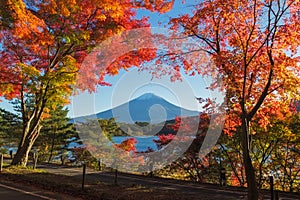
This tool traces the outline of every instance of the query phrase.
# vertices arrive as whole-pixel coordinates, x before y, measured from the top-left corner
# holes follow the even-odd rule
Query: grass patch
[[[31,166],[26,167],[22,166],[14,166],[6,163],[5,165],[4,163],[4,167],[3,171],[4,173],[13,174],[24,174],[41,173],[47,173],[46,171],[39,169],[33,169],[33,167]]]
[[[81,189],[79,185],[75,179],[71,177],[68,176],[52,174],[40,169],[34,169],[31,167],[13,166],[9,166],[5,168],[4,168],[1,174],[0,173],[0,177],[7,180],[16,182],[23,183],[36,186],[53,191],[55,191],[70,194],[77,193],[76,191],[80,190]]]
[[[6,168],[10,166],[10,165],[11,164],[7,163],[4,162],[2,166],[4,168]]]

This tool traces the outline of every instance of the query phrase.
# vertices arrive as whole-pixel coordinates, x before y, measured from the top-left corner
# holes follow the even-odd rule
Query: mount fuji
[[[152,93],[146,93],[126,103],[120,105],[114,108],[101,112],[97,113],[96,116],[99,119],[106,119],[115,118],[116,122],[133,123],[138,122],[159,123],[164,122],[170,120],[174,120],[178,116],[195,116],[199,115],[199,112],[185,109],[175,105],[167,101],[163,98],[156,95]],[[83,116],[75,119],[75,121],[80,121],[84,118],[90,116]]]

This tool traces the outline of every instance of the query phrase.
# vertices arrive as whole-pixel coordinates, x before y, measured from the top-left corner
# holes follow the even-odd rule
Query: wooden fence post
[[[98,161],[98,167],[99,171],[102,171],[102,160],[100,158]]]
[[[38,158],[38,153],[33,153],[34,167],[32,168],[36,169]]]
[[[86,165],[84,162],[83,166],[83,170],[82,183],[82,190],[84,190],[85,181],[86,171]]]

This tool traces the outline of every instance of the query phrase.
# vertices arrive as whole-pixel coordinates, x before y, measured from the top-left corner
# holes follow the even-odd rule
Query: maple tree
[[[245,173],[244,166],[242,158],[242,154],[241,145],[240,145],[238,133],[229,136],[229,135],[223,133],[220,138],[218,142],[217,148],[215,149],[215,153],[219,158],[220,165],[221,165],[227,168],[229,172],[230,178],[231,179],[229,183],[230,184],[234,186],[245,186]]]
[[[299,83],[300,71],[298,51],[300,35],[299,10],[300,2],[296,0],[276,1],[264,0],[242,1],[232,0],[228,1],[220,0],[204,1],[195,5],[195,9],[192,14],[187,14],[170,20],[172,29],[184,32],[188,36],[199,42],[200,50],[206,51],[214,65],[201,69],[201,63],[197,63],[197,57],[192,64],[187,62],[180,65],[188,71],[215,77],[216,82],[212,83],[210,89],[217,89],[222,81],[221,91],[226,91],[228,115],[226,119],[224,131],[228,134],[233,134],[237,128],[241,128],[240,140],[241,144],[248,188],[248,199],[259,199],[255,173],[249,147],[251,134],[251,121],[257,118],[261,126],[266,127],[269,123],[269,114],[276,114],[279,118],[285,115],[280,111],[289,112],[288,104],[291,99],[299,97]]]
[[[78,146],[80,147],[75,147],[71,149],[72,155],[72,159],[71,157],[70,162],[74,165],[83,165],[81,164],[85,163],[89,166],[91,166],[96,163],[97,163],[97,161],[91,154],[87,148],[88,147],[82,146]],[[63,165],[65,161],[64,161],[63,157],[61,160]]]
[[[278,144],[274,150],[274,152],[271,157],[271,160],[269,168],[274,172],[275,180],[275,184],[277,184],[281,190],[286,191],[293,192],[299,188],[300,182],[299,176],[300,174],[300,154],[295,150],[299,148],[299,136],[300,116],[298,112],[295,115],[289,116],[283,120],[277,120],[276,125],[280,127],[279,135],[277,138]]]
[[[19,99],[23,125],[23,135],[12,163],[14,165],[18,164],[27,165],[29,151],[37,138],[41,129],[41,121],[49,116],[49,111],[55,109],[56,105],[65,105],[74,88],[74,84],[79,70],[86,75],[82,78],[80,87],[84,90],[95,91],[97,85],[107,85],[104,80],[104,76],[108,74],[117,74],[120,68],[127,68],[133,65],[137,66],[143,59],[154,56],[153,51],[140,51],[128,53],[133,59],[124,59],[126,55],[113,63],[102,63],[104,67],[97,74],[92,74],[93,65],[81,67],[81,64],[88,53],[100,42],[105,40],[109,37],[134,28],[149,26],[146,18],[135,19],[135,9],[142,8],[160,12],[167,12],[172,6],[174,1],[146,1],[140,4],[127,0],[123,1],[103,0],[68,0],[64,1],[54,0],[38,1],[32,0],[28,1],[18,0],[1,0],[0,23],[1,27],[0,32],[1,51],[0,56],[0,95],[8,99]],[[115,48],[107,52],[112,53]]]
[[[135,138],[129,138],[123,141],[119,144],[116,144],[116,147],[128,152],[132,152],[130,151],[136,152],[136,149],[135,145],[137,142]]]
[[[155,142],[157,146],[158,149],[161,149],[162,148],[173,140],[175,136],[173,134],[169,134],[165,135],[164,134],[156,136],[159,138],[156,141],[154,138],[153,142]]]
[[[279,119],[277,115],[275,114],[269,118],[270,123],[266,126],[260,124],[258,119],[251,121],[251,138],[250,145],[251,157],[253,161],[253,165],[256,170],[256,178],[259,189],[270,189],[269,175],[274,176],[274,181],[276,189],[284,191],[294,191],[299,183],[299,178],[296,177],[300,172],[297,166],[299,162],[300,156],[295,150],[297,145],[297,139],[299,124],[299,113],[293,112],[285,115],[283,119]],[[219,139],[218,144],[212,153],[214,157],[218,157],[221,161],[220,164],[231,171],[230,175],[229,184],[236,186],[248,186],[245,182],[245,167],[242,158],[242,149],[239,140],[239,135],[241,132],[241,128],[237,128],[236,133],[232,134],[233,135],[223,134]]]
[[[269,174],[272,167],[270,166],[271,158],[275,154],[275,150],[280,147],[281,144],[279,143],[280,139],[283,135],[287,135],[287,130],[283,123],[275,117],[274,119],[270,119],[270,123],[267,127],[263,127],[258,124],[258,122],[253,122],[251,127],[252,135],[250,147],[253,160],[253,164],[257,171],[257,175],[258,187],[261,188],[265,185],[269,185],[268,180],[264,177]]]
[[[256,176],[259,189],[270,189],[269,176],[273,174],[274,178],[275,189],[286,191],[296,191],[299,184],[299,167],[300,155],[297,151],[299,144],[299,113],[294,112],[287,113],[283,119],[279,119],[277,114],[270,115],[269,123],[266,127],[260,124],[258,119],[251,121],[251,137],[250,148],[254,166],[257,171]],[[245,168],[242,157],[242,150],[239,138],[241,131],[241,127],[238,127],[233,135],[229,135],[223,133],[219,139],[218,143],[214,149],[206,156],[200,159],[198,155],[198,152],[205,135],[197,135],[196,139],[185,153],[183,157],[175,161],[161,170],[156,172],[162,176],[193,180],[208,183],[217,183],[220,169],[224,167],[227,171],[227,184],[234,186],[247,186],[245,179]],[[169,134],[167,135],[158,135],[158,139],[153,141],[157,144],[159,149],[163,148],[169,144],[174,138],[175,140],[177,135]],[[175,123],[168,128],[179,129],[181,118],[176,118]],[[201,127],[205,129],[210,125],[206,123],[200,123]],[[189,126],[187,122],[183,124]],[[207,119],[207,116],[202,119]]]
[[[187,117],[176,117],[173,124],[170,124],[166,127],[174,132],[173,134],[165,134],[157,135],[158,139],[153,140],[156,144],[159,150],[167,147],[171,142],[176,144],[176,151],[182,152],[183,155],[167,166],[161,171],[168,171],[168,175],[172,174],[175,176],[183,176],[188,179],[196,181],[205,182],[205,177],[209,177],[208,168],[210,168],[210,172],[212,172],[212,159],[208,159],[208,156],[199,156],[199,150],[203,143],[205,137],[211,120],[209,115],[205,113],[201,113],[199,116]],[[189,143],[189,146],[185,145]],[[183,143],[184,145],[180,144]]]

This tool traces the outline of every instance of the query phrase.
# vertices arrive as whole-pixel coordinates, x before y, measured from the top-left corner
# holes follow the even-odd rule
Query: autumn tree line
[[[30,152],[41,135],[41,131],[52,111],[68,104],[70,95],[84,91],[95,92],[98,86],[109,86],[104,77],[118,74],[120,70],[137,67],[141,70],[149,70],[155,77],[170,76],[170,81],[180,80],[182,71],[191,76],[197,75],[213,77],[214,81],[208,88],[225,93],[226,99],[221,106],[226,113],[226,118],[223,130],[223,139],[229,137],[227,142],[236,141],[234,150],[230,151],[230,145],[225,142],[217,149],[224,150],[219,161],[240,160],[239,164],[230,164],[239,182],[248,185],[248,199],[255,200],[260,198],[259,188],[265,185],[263,181],[266,167],[282,179],[283,188],[293,190],[295,182],[294,177],[299,168],[292,169],[299,161],[299,148],[296,141],[300,139],[296,127],[297,116],[291,108],[291,102],[299,99],[299,78],[300,4],[299,0],[261,0],[245,1],[229,0],[195,1],[190,12],[171,17],[168,24],[162,24],[171,31],[168,37],[173,39],[188,38],[195,44],[188,47],[184,44],[177,44],[175,54],[167,39],[157,44],[155,38],[146,36],[160,34],[145,30],[139,35],[141,44],[153,44],[152,48],[134,50],[119,56],[115,50],[128,39],[128,30],[152,26],[146,17],[136,18],[137,10],[142,9],[161,14],[170,11],[174,5],[174,0],[164,1],[136,1],[126,0],[122,1],[102,0],[48,0],[44,1],[0,0],[0,95],[9,100],[17,100],[20,113],[20,128],[15,128],[21,132],[18,137],[9,136],[18,140],[18,148],[11,164],[26,166]],[[83,62],[85,57],[91,53],[93,48],[104,40],[109,48],[99,53],[93,63]],[[194,52],[201,52],[206,54],[211,62],[205,62]],[[118,55],[113,63],[102,58],[113,56]],[[216,106],[207,106],[211,112],[219,112]],[[143,64],[150,61],[155,61],[156,65],[151,67]],[[119,39],[115,40],[107,39],[117,35]],[[157,51],[157,45],[165,51]],[[230,158],[234,153],[238,156]],[[207,100],[212,105],[212,100]],[[55,125],[52,131],[56,130]]]

